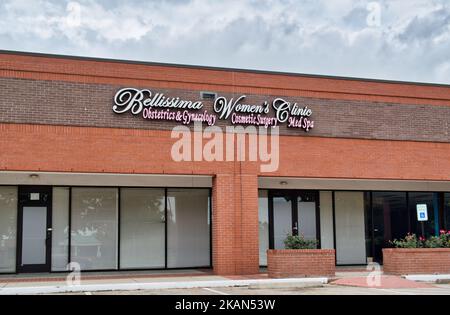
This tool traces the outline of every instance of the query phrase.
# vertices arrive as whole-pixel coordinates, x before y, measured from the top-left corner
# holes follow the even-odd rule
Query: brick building
[[[0,273],[47,271],[65,271],[69,262],[78,262],[83,270],[112,270],[210,267],[218,274],[253,274],[266,264],[266,249],[283,247],[283,240],[288,233],[301,233],[307,238],[317,239],[319,248],[336,248],[336,264],[341,265],[363,265],[370,259],[381,261],[381,249],[392,239],[402,237],[408,232],[431,235],[450,228],[450,86],[442,85],[333,77],[58,56],[1,51],[0,61]],[[235,118],[252,119],[266,106],[268,111],[259,113],[279,126],[279,164],[270,172],[262,171],[262,160],[174,160],[172,129],[180,124],[194,131],[194,124],[177,120],[176,114],[206,113],[215,117],[214,126],[221,128],[247,124],[233,123]],[[282,104],[297,105],[303,112],[292,117],[315,123],[307,133],[303,127],[289,126],[290,120],[283,121]],[[218,100],[233,101],[242,96],[241,103],[250,107],[234,107],[232,115],[220,118]],[[133,114],[126,101],[140,93],[149,103],[134,98],[134,104],[145,104]],[[426,209],[428,220],[419,222],[416,208]],[[173,101],[158,104],[157,94]],[[201,110],[185,107],[196,102],[201,105]],[[245,138],[250,146],[251,132]]]

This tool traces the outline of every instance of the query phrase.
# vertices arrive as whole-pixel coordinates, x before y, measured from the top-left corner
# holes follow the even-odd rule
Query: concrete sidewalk
[[[399,276],[382,275],[378,278],[378,282],[375,278],[367,277],[358,277],[360,276],[341,278],[333,281],[330,283],[334,285],[345,286],[360,287],[373,288],[390,289],[419,288],[432,288],[432,285],[427,283],[421,282],[417,282],[410,280],[404,278]]]
[[[449,279],[450,275],[422,275],[418,277],[410,276],[401,277],[395,276],[381,275],[381,282],[379,286],[372,286],[367,281],[370,272],[360,271],[336,272],[336,277],[330,279],[323,277],[307,278],[269,279],[264,271],[256,275],[238,276],[228,276],[228,277],[213,275],[211,270],[178,270],[174,271],[149,271],[115,272],[81,273],[79,282],[66,282],[66,274],[44,274],[4,275],[0,276],[0,295],[33,294],[71,293],[94,292],[110,292],[115,291],[120,292],[145,291],[151,291],[204,288],[244,288],[265,290],[290,289],[321,287],[328,283],[337,289],[347,287],[374,289],[419,289],[432,288],[431,284],[417,281],[424,281],[438,283],[440,279]]]
[[[236,287],[268,288],[269,287],[279,288],[319,286],[328,283],[328,278],[298,278],[280,279],[256,278],[250,277],[247,279],[231,279],[219,276],[199,276],[191,277],[184,276],[180,277],[161,277],[141,278],[141,277],[121,279],[110,279],[82,280],[80,284],[70,285],[63,281],[28,282],[6,282],[0,283],[0,295],[48,294],[55,293],[84,292],[113,291],[157,290],[166,289],[182,289],[203,288]]]

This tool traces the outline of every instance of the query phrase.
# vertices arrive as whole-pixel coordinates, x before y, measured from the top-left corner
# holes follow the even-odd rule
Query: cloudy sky
[[[150,61],[267,70],[413,81],[445,83],[450,84],[450,0],[221,0],[82,0],[74,1],[52,0],[0,0],[0,49]]]

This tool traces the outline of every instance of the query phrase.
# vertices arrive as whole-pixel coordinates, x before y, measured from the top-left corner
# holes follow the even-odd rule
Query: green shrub
[[[305,239],[303,235],[294,235],[288,234],[285,240],[284,239],[285,248],[288,249],[316,249],[317,247],[317,240]]]
[[[439,236],[433,236],[426,240],[425,243],[425,247],[430,248],[450,248],[450,231],[446,232],[445,230],[441,230]]]
[[[392,247],[399,248],[418,248],[423,247],[422,244],[422,239],[417,238],[416,234],[412,234],[408,233],[403,239],[398,239],[400,240],[395,239],[392,241],[390,241],[390,244],[394,246]]]

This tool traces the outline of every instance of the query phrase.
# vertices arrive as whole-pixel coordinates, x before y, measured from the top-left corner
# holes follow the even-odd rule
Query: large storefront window
[[[118,189],[114,188],[72,188],[71,249],[71,260],[80,264],[82,270],[94,270],[117,269],[117,235],[118,231],[117,227],[118,217]]]
[[[389,247],[389,241],[391,240],[403,238],[409,231],[409,218],[407,206],[407,194],[404,192],[372,192],[373,230],[373,242],[374,258],[376,261],[380,261],[382,257],[382,247]]]
[[[125,188],[97,187],[52,187],[51,207],[51,258],[49,271],[67,271],[69,262],[79,263],[81,270],[155,269],[176,268],[207,267],[211,266],[211,253],[210,230],[211,226],[210,199],[210,189]],[[18,186],[0,186],[0,273],[16,272],[16,238],[18,222]],[[23,225],[26,231],[30,230],[27,226]]]
[[[168,189],[167,196],[167,268],[180,268],[206,266],[210,266],[210,219],[209,212],[210,198],[208,189]]]
[[[269,247],[269,222],[268,199],[268,190],[260,190],[259,193],[259,210],[258,208],[259,214],[259,265],[263,266],[267,265],[267,250]]]
[[[364,203],[364,192],[344,191],[337,191],[335,194],[335,218],[336,254],[337,264],[366,264],[365,224],[364,213],[365,212]]]
[[[16,266],[16,247],[17,213],[17,187],[0,186],[0,273],[11,272],[15,272]]]
[[[450,231],[450,193],[445,193],[444,196],[444,228],[448,231]]]
[[[51,266],[52,271],[62,271],[67,270],[68,258],[68,246],[69,242],[68,238],[69,234],[69,212],[70,192],[70,188],[66,187],[53,187],[52,214],[52,268]]]
[[[320,242],[321,248],[326,249],[334,249],[334,239],[333,206],[333,195],[332,191],[320,191],[319,195],[320,197],[320,209],[319,213],[320,221]]]
[[[138,268],[165,268],[165,193],[164,189],[126,188],[122,188],[120,200],[121,204],[121,209],[120,222],[121,226],[120,235],[120,262],[121,268],[129,269]]]

